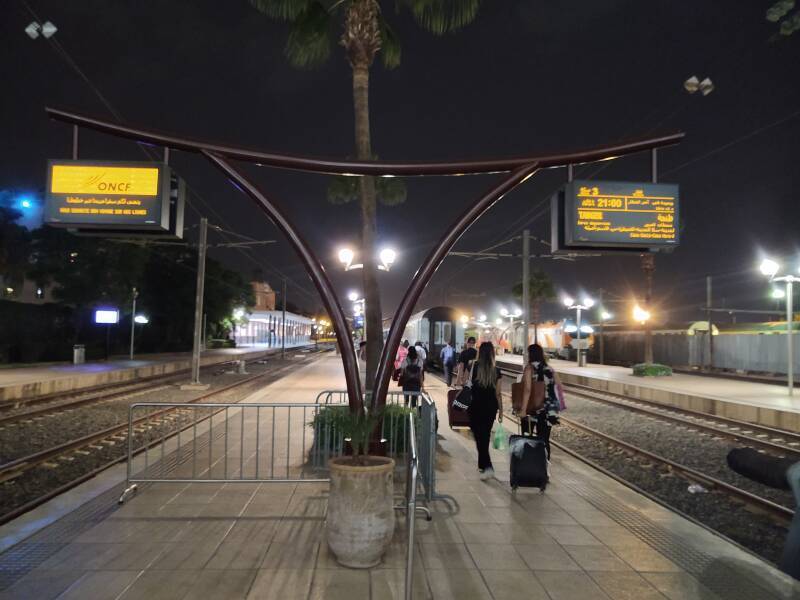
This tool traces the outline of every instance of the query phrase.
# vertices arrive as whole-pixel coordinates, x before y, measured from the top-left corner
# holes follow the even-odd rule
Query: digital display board
[[[680,231],[679,208],[679,190],[676,184],[628,182],[582,181],[578,180],[567,184],[553,202],[553,249],[562,251],[579,250],[596,251],[605,249],[645,251],[676,247],[679,243]]]
[[[170,227],[170,169],[165,165],[149,163],[102,163],[86,161],[49,161],[47,191],[44,219],[49,225],[78,228],[135,229],[168,231]]]

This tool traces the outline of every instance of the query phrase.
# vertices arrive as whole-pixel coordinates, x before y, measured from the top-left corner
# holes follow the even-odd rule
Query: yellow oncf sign
[[[149,196],[157,196],[159,192],[159,168],[153,167],[101,166],[81,165],[77,164],[67,165],[54,164],[52,168],[50,183],[50,194],[93,194],[116,195]]]

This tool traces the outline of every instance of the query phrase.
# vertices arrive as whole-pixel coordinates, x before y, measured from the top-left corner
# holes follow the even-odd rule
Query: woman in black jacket
[[[489,452],[489,446],[492,428],[499,411],[499,421],[502,422],[503,415],[501,391],[500,371],[495,365],[495,351],[493,345],[489,342],[483,342],[479,347],[477,359],[471,364],[472,378],[472,399],[469,409],[470,426],[476,443],[478,455],[478,467],[483,480],[489,479],[495,476]]]

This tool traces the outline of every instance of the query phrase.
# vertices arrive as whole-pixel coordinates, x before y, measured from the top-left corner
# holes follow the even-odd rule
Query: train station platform
[[[78,365],[64,363],[55,365],[0,368],[0,403],[19,399],[72,391],[173,373],[190,369],[191,365],[191,353],[171,353],[170,354],[144,355],[138,359],[116,358],[106,361],[89,362]],[[281,346],[251,345],[235,348],[215,349],[203,351],[201,355],[201,367],[242,359],[249,360],[281,351]],[[285,348],[292,348],[310,343],[304,342],[300,344],[288,344]]]
[[[579,367],[572,361],[552,360],[548,362],[558,372],[563,382],[577,384],[645,400],[648,400],[748,422],[800,432],[800,390],[791,398],[785,386],[737,380],[704,375],[695,375],[679,373],[663,377],[641,377],[632,375],[630,368],[595,364]],[[523,357],[519,355],[505,354],[497,358],[499,366],[507,365],[513,369],[522,369]]]
[[[417,520],[414,559],[414,599],[651,600],[739,600],[800,598],[800,585],[760,559],[570,457],[554,454],[551,484],[544,495],[535,490],[509,491],[507,455],[492,450],[497,479],[483,482],[478,477],[474,445],[469,435],[446,427],[445,385],[431,377],[426,384],[441,414],[436,465],[437,491],[450,497],[432,503],[433,521]],[[328,485],[324,483],[147,483],[122,507],[116,501],[124,483],[107,480],[104,489],[68,514],[0,554],[0,599],[187,599],[191,598],[339,600],[403,598],[406,555],[403,514],[399,512],[395,537],[381,565],[368,571],[340,567],[328,550],[324,530]],[[344,387],[338,357],[327,355],[252,394],[245,402],[313,402],[318,390]]]

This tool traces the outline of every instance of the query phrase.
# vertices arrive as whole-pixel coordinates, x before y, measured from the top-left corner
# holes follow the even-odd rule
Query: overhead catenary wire
[[[58,40],[54,35],[46,40],[54,50],[92,91],[101,103],[118,122],[124,122],[123,116],[97,86]],[[248,248],[243,248],[232,243],[231,247],[235,249],[245,258],[259,268],[264,268],[292,284],[295,289],[314,301],[318,299],[317,295],[291,277],[269,264],[255,257]],[[218,211],[217,212],[187,180],[186,185],[188,193],[186,201],[187,206],[200,217],[205,216],[190,200],[188,196],[191,195],[202,204],[206,213],[225,225],[224,235],[232,233],[232,228]],[[160,160],[156,152],[144,145],[137,143],[137,145],[149,160],[156,161]],[[37,22],[41,20],[27,0],[20,0],[27,11]]]

